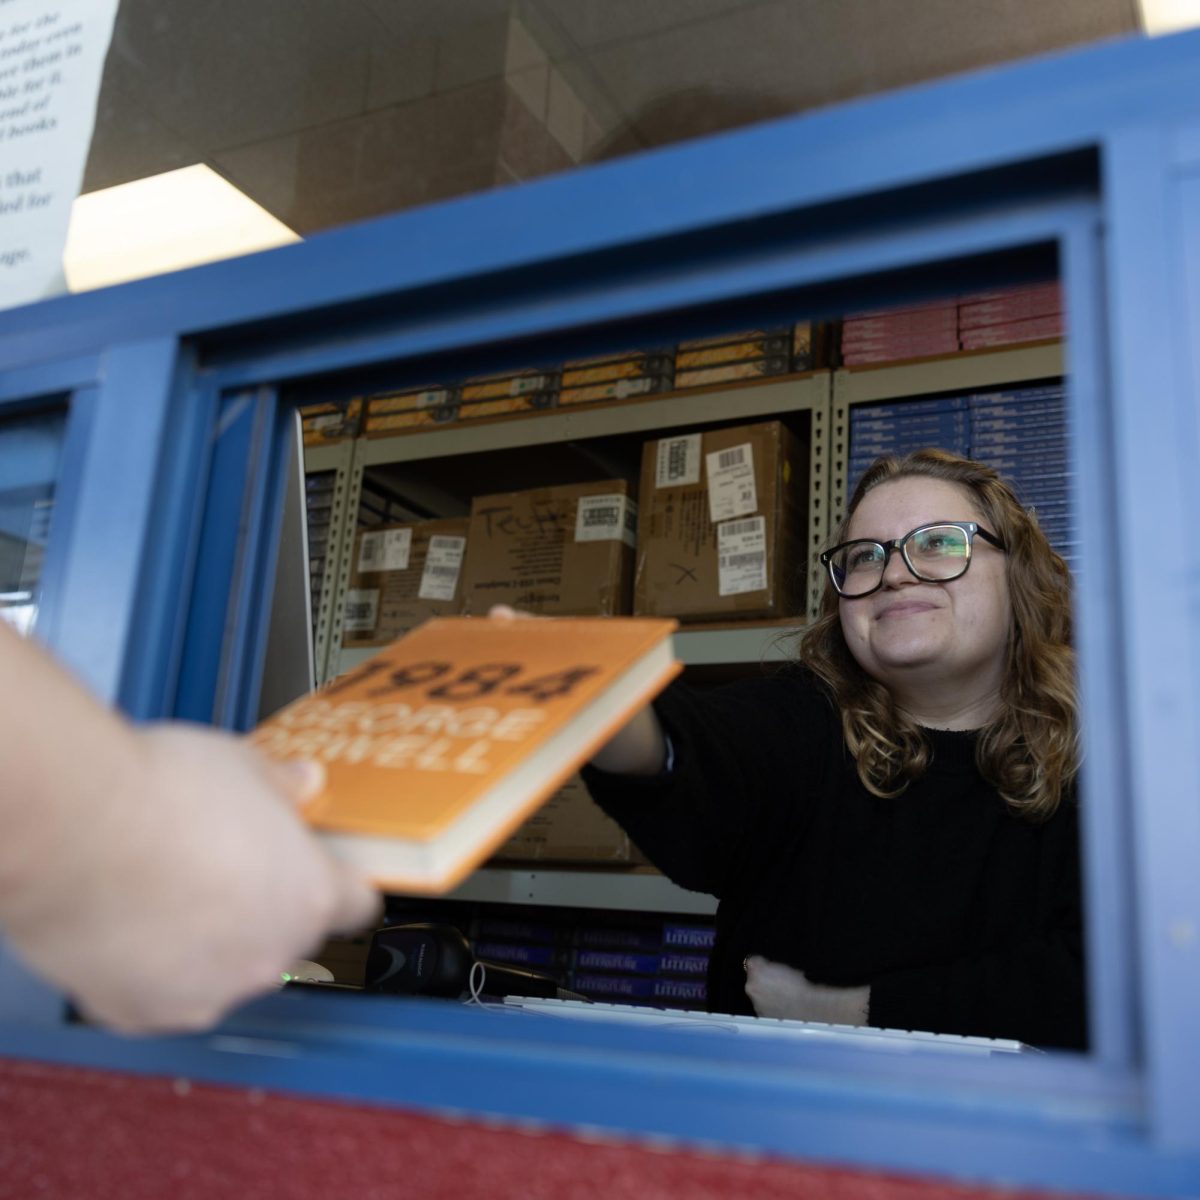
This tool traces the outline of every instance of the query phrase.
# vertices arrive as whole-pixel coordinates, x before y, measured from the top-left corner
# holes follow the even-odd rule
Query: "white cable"
[[[472,965],[468,981],[468,986],[470,997],[467,1003],[482,1004],[481,997],[484,984],[486,980],[486,966],[482,961],[476,960]]]

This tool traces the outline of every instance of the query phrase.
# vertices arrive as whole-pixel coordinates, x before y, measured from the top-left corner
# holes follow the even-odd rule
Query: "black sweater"
[[[716,942],[709,969],[709,1006],[715,1011],[751,1013],[742,962],[751,953],[801,969],[812,982],[840,986],[870,985],[869,1023],[875,1026],[1018,1039],[1035,1045],[1083,1048],[1086,1042],[1076,805],[1072,796],[1047,823],[1036,824],[1012,816],[974,764],[975,734],[927,730],[934,757],[927,773],[896,799],[875,798],[860,783],[831,702],[819,684],[799,668],[700,693],[677,683],[654,704],[675,750],[673,770],[657,777],[618,776],[587,768],[585,779],[596,801],[625,828],[643,853],[678,885],[717,896]]]

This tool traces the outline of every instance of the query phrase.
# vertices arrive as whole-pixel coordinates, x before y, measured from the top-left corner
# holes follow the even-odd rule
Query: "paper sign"
[[[0,308],[27,303],[66,291],[62,262],[72,204],[79,192],[94,125],[100,81],[117,8],[117,0],[0,0]]]

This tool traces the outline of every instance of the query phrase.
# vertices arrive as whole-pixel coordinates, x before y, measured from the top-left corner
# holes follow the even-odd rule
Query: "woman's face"
[[[956,580],[940,583],[921,582],[909,571],[899,552],[891,553],[881,588],[866,597],[839,601],[842,633],[854,658],[869,675],[897,692],[956,684],[969,691],[997,690],[1003,677],[1011,620],[1011,612],[1004,553],[976,536],[968,571]],[[941,521],[974,521],[995,534],[964,488],[941,480],[907,477],[876,486],[861,502],[850,523],[846,540],[864,538],[890,543],[920,526]]]

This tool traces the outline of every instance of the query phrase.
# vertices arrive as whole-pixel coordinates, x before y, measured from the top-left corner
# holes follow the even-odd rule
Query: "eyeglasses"
[[[901,538],[888,542],[861,540],[849,541],[822,553],[819,559],[828,569],[830,579],[837,593],[844,598],[862,598],[881,587],[891,553],[898,550],[911,574],[922,582],[947,582],[963,576],[969,567],[974,537],[978,536],[1002,551],[1007,550],[1000,540],[973,521],[937,523],[918,527]]]

